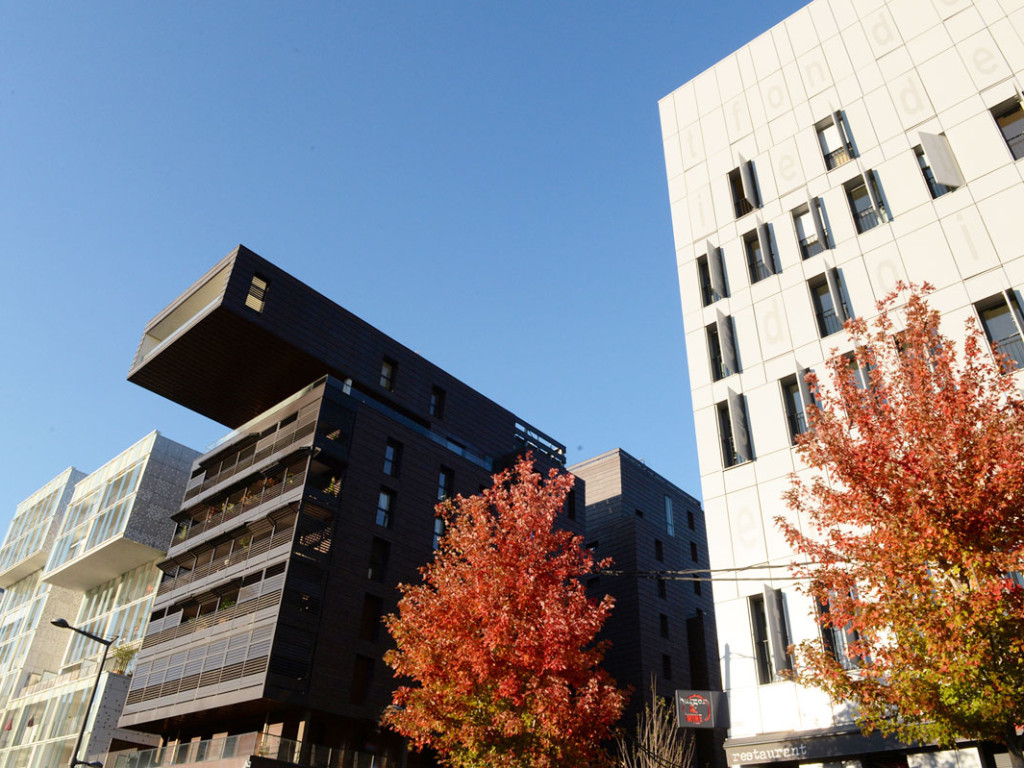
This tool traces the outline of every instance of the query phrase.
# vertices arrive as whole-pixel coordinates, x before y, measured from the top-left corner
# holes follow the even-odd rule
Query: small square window
[[[639,518],[643,518],[644,516],[643,510],[639,508],[635,508],[635,516]]]
[[[251,280],[247,296],[245,302],[245,306],[257,312],[261,313],[264,309],[268,285],[268,281],[264,278],[258,275],[254,275]]]
[[[381,386],[390,391],[394,390],[396,376],[397,374],[397,363],[389,358],[384,358],[382,361],[379,383]]]
[[[394,493],[386,489],[381,489],[379,494],[375,520],[377,525],[386,528],[391,527],[394,499]]]

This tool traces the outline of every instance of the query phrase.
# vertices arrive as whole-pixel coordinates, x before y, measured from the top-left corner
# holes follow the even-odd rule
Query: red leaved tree
[[[530,459],[520,459],[513,470],[495,475],[493,487],[472,498],[459,498],[437,508],[447,527],[433,562],[422,569],[422,584],[400,586],[399,613],[384,620],[398,647],[384,657],[398,677],[411,678],[413,684],[400,686],[382,720],[419,748],[432,747],[447,765],[464,768],[500,765],[518,768],[570,768],[602,764],[607,758],[600,745],[621,713],[625,696],[600,666],[605,647],[593,640],[612,609],[612,599],[606,596],[600,603],[588,600],[581,580],[607,564],[595,562],[579,536],[553,527],[575,478],[552,470],[546,479],[534,470]]]
[[[857,380],[851,359],[837,356],[828,363],[829,386],[820,388],[821,408],[810,410],[810,430],[797,442],[800,458],[815,471],[810,482],[794,481],[786,499],[803,528],[777,518],[791,546],[812,564],[798,569],[820,607],[819,622],[834,643],[806,642],[799,647],[799,678],[857,706],[861,728],[949,746],[955,739],[988,739],[1003,743],[1019,762],[1023,743],[1014,726],[1024,723],[1024,591],[1013,575],[1024,569],[1024,408],[1012,375],[1002,375],[990,360],[986,341],[971,320],[959,358],[954,341],[939,334],[939,313],[929,307],[918,286],[902,286],[877,306],[881,314],[869,327],[862,319],[847,324],[857,367],[870,381]],[[904,331],[896,329],[892,319],[898,301],[907,294]]]

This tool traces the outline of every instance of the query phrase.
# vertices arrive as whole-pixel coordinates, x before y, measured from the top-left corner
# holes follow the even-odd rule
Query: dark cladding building
[[[697,500],[623,450],[616,449],[569,467],[569,471],[585,482],[586,496],[585,514],[587,543],[599,558],[612,557],[612,573],[601,576],[589,589],[596,598],[608,592],[617,601],[601,635],[612,643],[603,665],[620,684],[634,687],[631,704],[622,725],[629,728],[648,697],[652,678],[660,696],[672,700],[675,689],[721,690],[711,584],[708,578],[708,551],[704,514]],[[698,765],[721,764],[721,746],[726,731],[697,731]]]
[[[233,429],[193,465],[164,570],[120,725],[163,735],[165,745],[158,750],[110,756],[108,768],[221,761],[225,767],[274,759],[303,764],[341,766],[416,764],[416,756],[401,757],[400,741],[375,725],[394,685],[380,659],[388,642],[379,618],[396,607],[398,582],[416,580],[418,567],[430,559],[438,533],[432,507],[447,495],[476,493],[519,454],[530,449],[541,464],[562,466],[565,449],[506,410],[247,249],[240,245],[148,324],[128,379]],[[575,515],[572,499],[565,524],[583,530]]]

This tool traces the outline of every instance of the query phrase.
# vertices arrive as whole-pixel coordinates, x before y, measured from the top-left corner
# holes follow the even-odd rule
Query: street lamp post
[[[82,719],[81,725],[70,763],[68,768],[75,768],[80,765],[88,766],[88,768],[103,768],[103,763],[99,761],[89,762],[78,758],[88,720],[89,713],[92,707],[110,646],[118,637],[106,639],[79,628],[72,626],[63,618],[59,618],[50,622],[54,626],[65,629],[69,629],[103,645],[104,649],[95,680],[94,680],[88,703]]]

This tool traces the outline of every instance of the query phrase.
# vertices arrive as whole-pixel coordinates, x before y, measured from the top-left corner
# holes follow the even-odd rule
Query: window
[[[663,562],[664,560],[663,544],[661,540],[655,539],[654,544],[654,549],[655,559],[659,562]]]
[[[440,540],[444,535],[446,531],[446,525],[444,519],[435,515],[433,529],[433,539],[432,546],[435,551],[439,548]]]
[[[719,300],[728,296],[728,292],[726,283],[722,250],[708,244],[708,254],[697,258],[698,277],[701,289],[703,306],[707,306]]]
[[[397,477],[399,473],[400,461],[402,449],[402,443],[390,439],[386,442],[383,469],[384,473],[391,476]]]
[[[827,171],[831,170],[847,163],[855,154],[850,132],[842,111],[838,111],[816,124],[817,136]]]
[[[693,582],[692,580],[694,595],[702,595],[702,583],[700,577],[694,577]]]
[[[821,203],[820,198],[811,198],[807,204],[794,210],[793,215],[794,226],[801,253],[803,259],[811,258],[829,247],[828,235],[825,229]]]
[[[851,211],[858,233],[864,233],[883,223],[889,222],[890,218],[885,207],[878,184],[876,174],[868,169],[862,176],[857,177],[844,185]]]
[[[792,661],[787,651],[790,644],[788,626],[785,616],[785,603],[782,591],[765,586],[763,594],[750,596],[748,600],[755,660],[759,684],[766,684],[780,680],[783,671],[792,669]]]
[[[386,528],[390,527],[393,508],[394,496],[394,492],[386,489],[381,489],[379,493],[378,502],[376,513],[376,524]]]
[[[672,500],[669,496],[665,496],[664,499],[666,523],[667,534],[671,537],[674,537],[674,524]]]
[[[824,338],[842,330],[843,323],[852,317],[839,271],[835,269],[830,269],[823,275],[808,281],[808,285],[817,322],[820,336]]]
[[[699,552],[697,543],[694,541],[690,541],[690,548],[691,560],[694,562],[699,562]]]
[[[350,703],[355,705],[364,703],[367,699],[373,675],[374,665],[374,660],[369,657],[357,655],[354,662],[352,682],[350,690]]]
[[[373,581],[381,582],[385,579],[390,550],[390,543],[374,536],[372,540],[367,573],[367,578]]]
[[[441,467],[438,475],[437,500],[442,502],[450,498],[452,494],[453,474],[452,470],[446,467]]]
[[[1012,99],[999,105],[991,110],[993,116],[1000,130],[1014,160],[1024,158],[1024,112],[1018,99]]]
[[[797,436],[807,431],[806,408],[814,402],[813,396],[808,385],[805,380],[806,371],[799,370],[795,375],[784,378],[780,382],[788,428],[793,445]]]
[[[380,621],[383,608],[383,602],[381,598],[367,593],[364,598],[364,602],[361,617],[359,632],[359,638],[366,641],[375,642],[379,634]]]
[[[724,468],[751,461],[753,457],[752,448],[749,440],[748,423],[744,399],[742,395],[738,395],[730,390],[728,400],[717,404],[717,418],[719,427],[723,464]]]
[[[657,594],[660,599],[667,599],[667,588],[665,580],[662,578],[657,578]]]
[[[667,680],[672,680],[672,666],[671,657],[666,654],[662,654],[662,677]]]
[[[662,638],[668,639],[670,635],[669,630],[669,622],[667,614],[659,613],[660,634]]]
[[[692,510],[687,510],[687,516],[688,528],[691,530],[696,530],[695,516]]]
[[[397,363],[389,358],[385,357],[382,361],[380,373],[379,385],[390,391],[394,390],[396,374],[397,374]]]
[[[445,406],[446,394],[444,390],[439,387],[433,386],[431,392],[429,410],[429,415],[438,419],[443,419]]]
[[[965,181],[953,154],[945,134],[936,135],[920,132],[919,136],[922,143],[913,149],[932,198],[937,198],[963,185]]]
[[[742,159],[739,167],[729,172],[728,179],[732,196],[736,218],[740,218],[760,206],[760,202],[756,186],[752,161],[744,161]]]
[[[635,516],[639,518],[643,518],[644,516],[643,510],[639,508],[635,508]]]
[[[746,234],[743,239],[750,281],[753,284],[779,272],[772,246],[768,226],[764,224],[759,224],[756,230]]]
[[[1015,291],[1009,290],[978,303],[976,308],[986,335],[994,350],[997,350],[1007,357],[1012,368],[1024,368],[1024,342],[1022,342],[1022,324],[1024,324],[1024,317]]]
[[[830,612],[829,603],[815,600],[815,604],[822,643],[825,651],[847,670],[856,669],[863,661],[862,657],[851,655],[848,649],[851,644],[858,642],[861,638],[860,633],[849,624],[844,627],[837,627],[831,624],[829,616]]]
[[[716,323],[706,327],[709,358],[711,368],[712,380],[717,381],[739,372],[733,329],[732,318],[724,315],[719,312]]]
[[[245,306],[257,312],[262,312],[264,308],[268,283],[266,279],[258,275],[253,275],[245,302]]]

